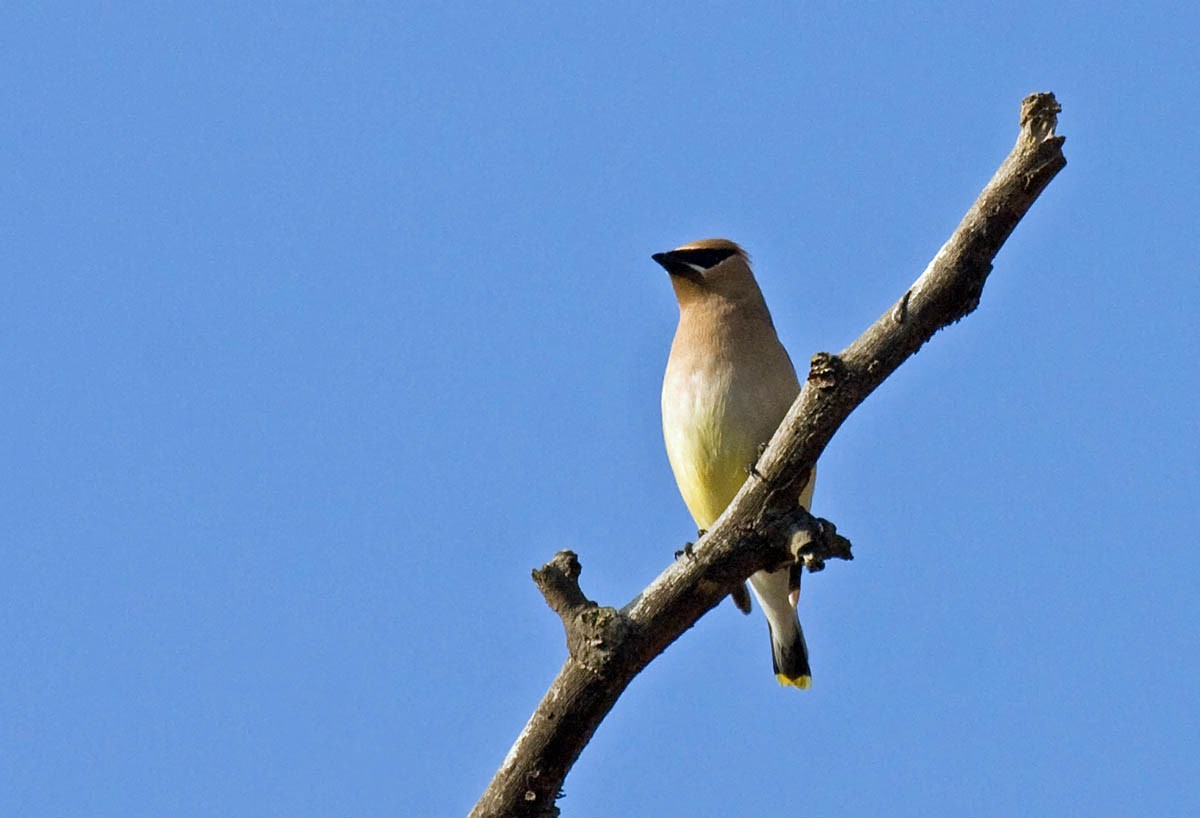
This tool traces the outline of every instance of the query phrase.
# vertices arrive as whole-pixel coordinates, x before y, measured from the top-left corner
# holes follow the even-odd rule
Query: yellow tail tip
[[[812,681],[810,676],[806,675],[793,678],[790,678],[781,673],[776,675],[777,680],[781,685],[794,687],[800,689],[807,690],[811,688]]]

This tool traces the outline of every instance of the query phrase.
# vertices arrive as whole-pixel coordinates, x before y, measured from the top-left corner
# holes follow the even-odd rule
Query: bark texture
[[[847,416],[892,372],[942,328],[961,319],[976,309],[996,254],[1024,214],[1066,162],[1062,150],[1064,138],[1054,134],[1060,108],[1052,93],[1039,93],[1022,101],[1018,142],[948,240],[910,288],[853,343],[839,354],[816,353],[802,391],[738,495],[712,529],[621,610],[589,601],[579,587],[580,564],[575,554],[563,550],[532,576],[565,627],[569,656],[471,813],[469,818],[547,818],[560,814],[555,804],[566,774],[629,682],[655,657],[755,571],[799,560],[814,572],[829,558],[850,559],[850,545],[828,521],[815,518],[796,506],[797,497],[818,457]]]

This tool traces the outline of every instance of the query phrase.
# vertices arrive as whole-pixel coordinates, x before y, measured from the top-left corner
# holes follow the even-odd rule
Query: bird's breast
[[[698,527],[707,529],[720,515],[746,479],[746,466],[755,459],[758,443],[754,438],[758,424],[750,422],[739,402],[732,369],[717,362],[706,366],[669,366],[664,382],[662,398],[663,431],[668,457],[682,496]]]

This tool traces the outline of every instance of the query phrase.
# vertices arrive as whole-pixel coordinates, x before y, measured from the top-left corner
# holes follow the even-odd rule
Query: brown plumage
[[[709,529],[735,496],[747,477],[746,467],[756,461],[761,446],[768,442],[800,390],[790,358],[778,338],[769,312],[742,248],[727,239],[704,239],[652,257],[669,272],[681,312],[664,379],[662,397],[663,428],[668,456],[682,496],[699,529]],[[782,683],[807,688],[810,680],[806,648],[795,610],[799,574],[786,568],[772,573],[760,571],[750,578],[750,586],[768,618],[777,677]],[[799,500],[807,508],[812,494],[812,479]]]

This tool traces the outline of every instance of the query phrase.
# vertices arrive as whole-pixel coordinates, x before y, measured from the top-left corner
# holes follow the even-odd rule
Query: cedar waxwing
[[[668,360],[662,391],[663,430],[668,457],[682,497],[700,531],[710,528],[747,480],[747,467],[754,463],[789,409],[800,389],[792,362],[778,338],[767,307],[742,248],[727,239],[705,239],[651,257],[669,273],[681,313]],[[799,592],[800,566],[756,572],[748,581],[768,620],[775,674],[781,684],[809,689],[811,677],[806,645],[796,611]],[[815,472],[798,499],[807,510],[812,495]],[[743,586],[732,596],[744,612],[750,608]]]

